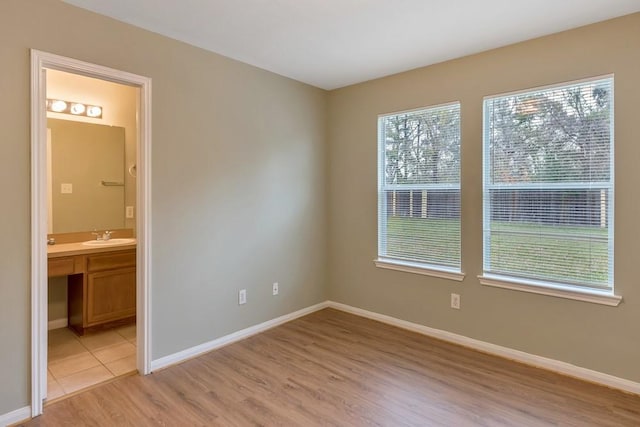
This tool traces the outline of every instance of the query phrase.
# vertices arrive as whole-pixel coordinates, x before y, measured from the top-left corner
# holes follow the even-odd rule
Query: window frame
[[[386,184],[385,175],[386,163],[383,120],[389,117],[407,114],[423,112],[457,106],[458,110],[459,155],[461,160],[462,120],[462,106],[460,101],[451,101],[449,102],[382,114],[377,116],[377,157],[378,161],[377,174],[377,246],[377,256],[374,260],[375,267],[424,275],[457,281],[462,281],[466,275],[462,272],[462,230],[461,229],[459,243],[460,263],[458,268],[430,263],[387,256],[386,238],[387,228],[387,191],[418,190],[458,190],[460,205],[460,216],[462,203],[461,198],[461,181],[462,169],[460,160],[457,184],[450,183],[434,184]],[[458,221],[462,229],[461,215]]]
[[[623,297],[614,294],[614,239],[615,219],[614,215],[615,195],[615,107],[614,103],[615,81],[613,74],[604,75],[515,91],[485,96],[483,100],[482,161],[482,272],[478,277],[482,285],[534,293],[614,306],[619,305]],[[532,94],[548,90],[572,87],[602,80],[610,80],[611,89],[610,96],[610,122],[609,133],[611,140],[608,181],[592,181],[580,182],[562,181],[558,183],[540,182],[508,184],[501,183],[497,184],[491,183],[491,139],[488,109],[488,101],[496,99],[525,94]],[[611,256],[608,262],[608,281],[610,286],[606,288],[577,283],[570,280],[560,281],[545,280],[532,277],[521,277],[504,273],[491,272],[489,268],[491,251],[490,240],[491,231],[490,218],[491,202],[490,191],[497,189],[573,190],[577,189],[608,190],[607,217],[608,222],[607,249]]]

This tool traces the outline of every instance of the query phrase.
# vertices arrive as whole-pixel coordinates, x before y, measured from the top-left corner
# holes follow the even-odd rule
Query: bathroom
[[[139,88],[55,70],[47,70],[47,206],[48,310],[47,403],[63,398],[100,383],[136,372],[136,190]]]

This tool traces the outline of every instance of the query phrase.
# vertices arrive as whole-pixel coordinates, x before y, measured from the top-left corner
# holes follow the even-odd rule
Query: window
[[[379,257],[376,263],[379,267],[393,268],[400,266],[408,267],[399,269],[413,271],[417,269],[433,270],[434,275],[461,280],[460,239],[460,103],[455,103],[417,110],[381,116],[379,120],[379,160],[378,231]],[[425,274],[430,272],[416,271]]]
[[[613,293],[613,200],[614,196],[613,167],[613,78],[600,78],[560,86],[484,98],[484,149],[483,210],[484,276],[539,287],[554,288],[573,292]]]

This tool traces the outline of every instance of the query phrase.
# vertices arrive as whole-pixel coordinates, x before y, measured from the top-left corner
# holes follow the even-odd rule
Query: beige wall
[[[34,48],[146,76],[153,78],[152,207],[152,356],[153,360],[325,300],[325,154],[326,92],[53,0],[1,0],[0,5],[0,63],[4,66],[0,80],[0,92],[8,102],[0,102],[0,191],[4,197],[0,230],[0,387],[0,415],[30,404],[30,76],[29,48]],[[239,288],[248,289],[248,304],[237,306],[237,294]],[[280,282],[280,296],[271,297],[271,283]]]
[[[640,180],[638,131],[640,88],[640,13],[626,17],[377,80],[331,92],[329,104],[329,230],[330,298],[337,301],[436,328],[611,374],[634,381],[640,381],[640,288],[636,269],[640,250],[640,201],[637,195]],[[483,96],[601,75],[615,73],[615,154],[616,158],[615,239],[615,289],[625,299],[617,308],[570,300],[481,286],[476,278],[482,271],[482,106]],[[372,261],[377,255],[377,227],[376,130],[378,114],[455,101],[461,101],[462,133],[462,267],[467,276],[462,283],[376,268]],[[461,294],[461,310],[449,309],[451,292]]]

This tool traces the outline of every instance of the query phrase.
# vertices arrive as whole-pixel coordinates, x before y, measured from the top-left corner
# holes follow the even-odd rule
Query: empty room
[[[304,1],[0,0],[0,140],[3,205],[0,224],[0,426],[125,425],[334,426],[635,426],[640,425],[640,287],[636,271],[640,246],[640,132],[640,4],[639,0],[488,1]]]

